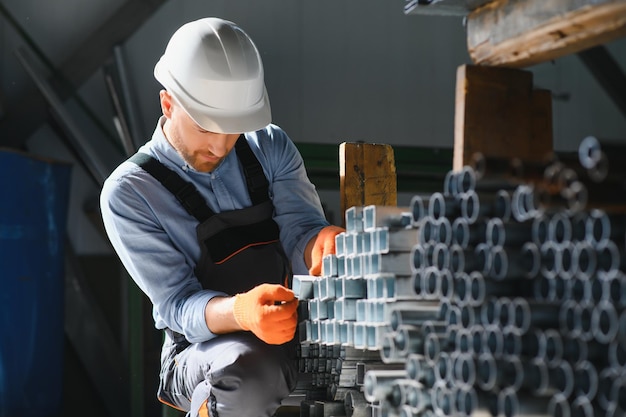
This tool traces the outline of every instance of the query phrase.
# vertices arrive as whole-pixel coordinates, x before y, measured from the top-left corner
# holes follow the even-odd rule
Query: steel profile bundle
[[[350,366],[341,368],[334,393],[358,390],[368,402],[368,416],[454,416],[487,415],[617,416],[626,414],[626,204],[622,204],[626,196],[572,198],[581,188],[590,189],[596,180],[617,184],[624,176],[619,154],[598,152],[601,143],[587,139],[581,145],[579,165],[572,158],[526,166],[527,180],[499,172],[494,161],[485,160],[482,173],[471,167],[447,175],[441,192],[414,196],[409,207],[354,207],[346,211],[347,232],[337,237],[337,255],[325,260],[323,278],[295,277],[301,288],[314,281],[308,302],[309,318],[303,321],[302,344],[337,346],[352,352],[341,360]],[[358,352],[378,352],[378,358],[367,360],[371,366],[362,379],[340,376],[345,369],[355,369],[349,356]],[[602,173],[587,174],[591,163],[582,156],[603,162]],[[516,161],[520,171],[525,161]]]
[[[382,361],[379,353],[390,330],[389,323],[394,310],[403,306],[412,310],[421,297],[414,292],[414,278],[410,266],[411,248],[417,244],[418,232],[411,224],[411,216],[407,207],[368,206],[346,209],[346,232],[336,236],[337,254],[323,258],[322,277],[295,275],[293,281],[293,288],[305,309],[300,315],[300,335],[302,350],[300,371],[309,374],[315,374],[315,378],[303,378],[314,388],[323,387],[323,383],[327,383],[327,394],[339,397],[345,392],[363,385],[365,373],[378,367],[395,367]],[[328,355],[329,348],[340,349],[334,365],[324,358],[331,366],[323,369],[319,365],[320,358],[316,358],[311,354],[319,351],[320,345],[327,348],[321,351]],[[431,312],[428,317],[438,317],[438,304],[428,300],[423,306]],[[406,316],[395,320],[410,320]],[[406,343],[412,340],[405,334]],[[404,368],[401,363],[394,368]]]

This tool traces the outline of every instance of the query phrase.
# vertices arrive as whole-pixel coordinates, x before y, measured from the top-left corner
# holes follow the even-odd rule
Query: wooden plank
[[[551,60],[617,39],[626,35],[626,0],[496,0],[471,12],[467,17],[467,31],[468,51],[473,62],[480,65],[501,66],[520,68]]]
[[[466,5],[468,10],[473,10],[479,7],[481,7],[493,0],[466,0]]]
[[[531,104],[531,137],[532,149],[528,149],[529,154],[525,155],[527,159],[540,160],[552,155],[553,151],[553,129],[552,122],[553,118],[552,107],[552,98],[551,91],[543,89],[535,89],[532,91]]]
[[[452,148],[441,148],[393,145],[396,171],[397,185],[398,192],[414,192],[423,190],[430,191],[439,191],[446,175],[452,166]],[[296,145],[304,160],[308,176],[318,189],[326,189],[337,190],[339,185],[339,157],[336,144],[329,144],[307,143],[298,142]]]
[[[463,65],[457,71],[454,150],[453,161],[453,170],[459,170],[470,162],[472,155],[476,152],[481,152],[486,156],[506,158],[518,157],[527,160],[541,160],[552,153],[552,117],[550,92],[543,90],[532,90],[532,72],[514,69]]]
[[[345,143],[340,144],[339,153],[340,175],[340,207],[343,214],[347,208],[355,206],[376,205],[397,205],[397,183],[393,149],[389,144]]]

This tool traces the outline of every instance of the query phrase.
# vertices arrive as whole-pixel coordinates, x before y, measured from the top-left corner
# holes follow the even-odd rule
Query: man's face
[[[167,91],[160,91],[162,112],[167,119],[163,128],[165,135],[171,144],[189,165],[199,172],[210,172],[216,169],[217,167],[230,152],[238,139],[239,134],[227,134],[210,132],[205,130],[195,123],[180,105],[173,98]]]

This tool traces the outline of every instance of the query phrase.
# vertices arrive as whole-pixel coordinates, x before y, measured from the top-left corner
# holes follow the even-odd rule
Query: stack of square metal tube
[[[626,145],[605,144],[592,137],[582,140],[577,156],[565,155],[540,164],[476,156],[477,164],[447,175],[442,192],[414,196],[408,207],[366,206],[346,210],[346,232],[336,237],[337,254],[324,258],[322,277],[294,276],[294,289],[301,300],[301,372],[318,374],[310,387],[326,388],[326,401],[344,401],[344,415],[336,409],[321,415],[378,416],[624,416],[626,410]]]

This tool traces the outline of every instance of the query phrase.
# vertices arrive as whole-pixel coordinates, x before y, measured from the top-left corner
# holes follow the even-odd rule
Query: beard
[[[187,164],[199,172],[211,172],[221,163],[224,158],[215,157],[211,152],[205,149],[197,150],[192,150],[183,139],[182,133],[171,124],[168,124],[164,130],[167,139],[177,152]]]

